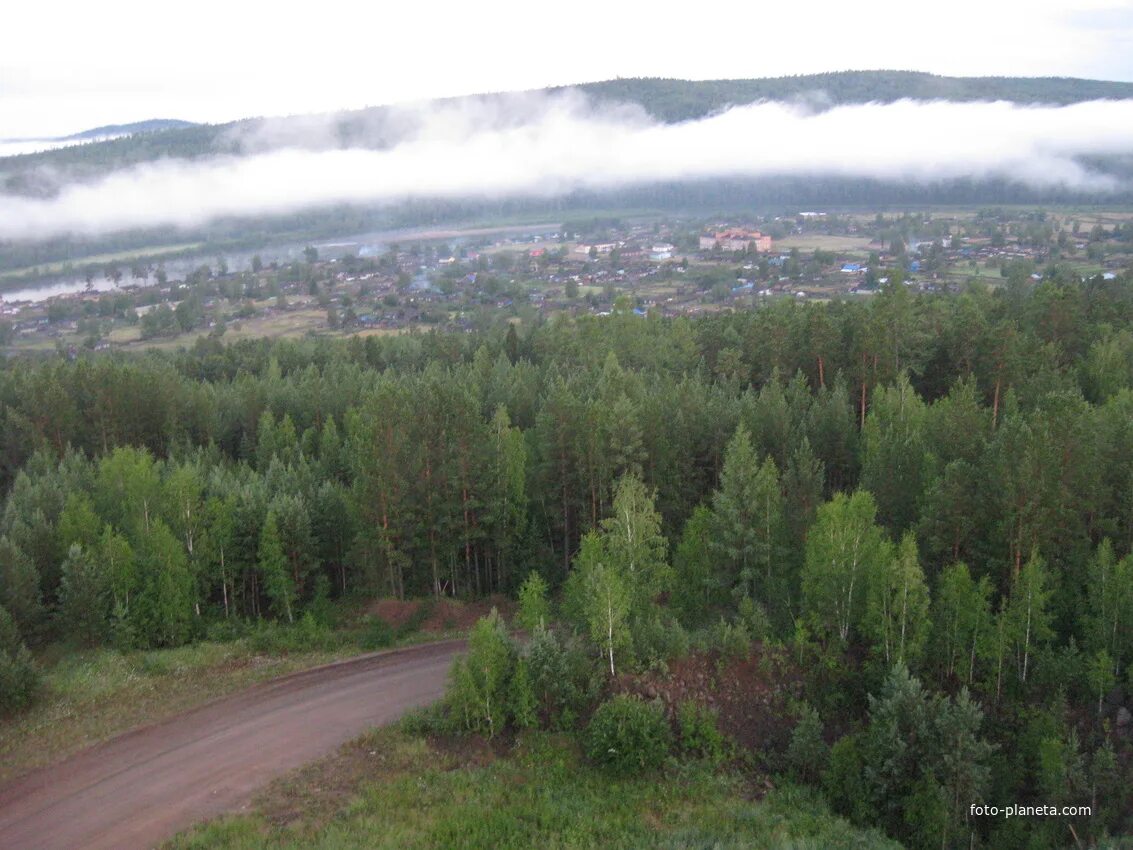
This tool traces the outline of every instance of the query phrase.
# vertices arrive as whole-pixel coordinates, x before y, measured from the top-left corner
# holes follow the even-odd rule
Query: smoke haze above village
[[[389,110],[379,124],[364,129],[382,147],[340,147],[336,115],[316,116],[300,122],[259,121],[242,129],[234,147],[242,153],[195,160],[165,159],[116,171],[88,183],[61,184],[51,198],[0,195],[0,239],[35,239],[67,234],[97,235],[121,230],[166,225],[192,227],[219,218],[284,213],[333,204],[391,204],[410,199],[542,197],[655,183],[736,177],[802,176],[866,178],[924,183],[957,179],[1002,179],[1041,189],[1060,188],[1096,192],[1126,188],[1113,177],[1092,171],[1078,158],[1119,154],[1133,149],[1133,101],[1094,101],[1065,106],[1021,106],[1000,102],[965,103],[904,101],[816,109],[802,104],[760,103],[728,109],[699,120],[668,124],[652,120],[640,107],[598,104],[576,91],[472,98]]]

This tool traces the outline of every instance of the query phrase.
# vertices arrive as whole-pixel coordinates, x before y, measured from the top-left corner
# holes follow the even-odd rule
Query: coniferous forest
[[[776,302],[748,311],[663,320],[624,312],[471,333],[223,343],[209,338],[176,353],[11,359],[0,366],[0,697],[11,712],[35,698],[36,650],[46,645],[172,647],[216,636],[229,624],[265,620],[296,624],[321,604],[354,597],[517,596],[531,643],[498,677],[484,679],[492,664],[457,666],[448,719],[492,737],[507,726],[569,727],[590,718],[596,760],[615,749],[601,736],[641,721],[638,703],[623,696],[596,706],[610,681],[666,666],[697,648],[724,654],[755,642],[798,688],[788,736],[755,745],[747,763],[778,781],[814,785],[838,814],[914,847],[1056,847],[1102,841],[1133,826],[1133,395],[1133,281],[1053,277],[946,295],[916,293],[898,283],[873,295],[822,303]],[[1088,818],[976,818],[969,807],[984,804],[1091,806]],[[473,657],[518,652],[493,620],[472,634]],[[677,725],[706,749],[718,746],[710,722],[684,707]]]

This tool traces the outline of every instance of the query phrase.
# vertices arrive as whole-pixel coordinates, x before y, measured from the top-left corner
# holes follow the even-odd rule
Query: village
[[[1055,269],[1085,277],[1114,277],[1133,262],[1133,223],[1127,215],[1098,213],[1079,219],[1068,213],[1022,210],[906,213],[844,213],[804,211],[788,215],[704,219],[657,217],[595,219],[509,235],[472,235],[343,250],[342,243],[306,246],[295,260],[265,262],[254,256],[246,268],[229,268],[224,257],[201,263],[176,280],[159,264],[132,263],[127,277],[119,265],[101,268],[102,292],[92,286],[93,271],[79,291],[37,301],[0,300],[0,342],[9,352],[185,346],[201,335],[226,339],[312,335],[385,334],[427,329],[474,330],[502,321],[532,322],[545,315],[602,315],[617,311],[663,317],[752,308],[772,299],[813,300],[867,297],[892,281],[930,292],[958,292],[971,285],[999,286],[1014,278],[1036,282]]]

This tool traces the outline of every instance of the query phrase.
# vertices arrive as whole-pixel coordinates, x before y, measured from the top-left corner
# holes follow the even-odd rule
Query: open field
[[[807,235],[791,235],[775,242],[773,247],[777,250],[789,250],[796,247],[801,251],[813,251],[817,249],[832,251],[841,253],[858,252],[868,254],[872,239],[867,237],[814,234]]]

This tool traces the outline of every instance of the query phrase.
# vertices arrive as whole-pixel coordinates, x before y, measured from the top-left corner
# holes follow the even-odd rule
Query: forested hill
[[[803,99],[816,104],[848,104],[874,101],[891,102],[899,99],[1002,100],[1020,103],[1065,104],[1103,98],[1133,98],[1133,83],[1060,78],[946,77],[911,71],[848,71],[833,73],[757,79],[695,81],[649,78],[628,78],[581,84],[575,87],[599,99],[639,104],[661,121],[672,122],[700,117],[728,106],[758,101]],[[37,194],[43,191],[30,176],[42,165],[82,178],[112,169],[165,157],[192,158],[238,151],[242,132],[254,130],[260,119],[251,118],[225,124],[180,126],[182,122],[143,122],[146,131],[105,141],[0,159],[0,188],[8,192]],[[375,107],[340,114],[336,133],[343,144],[382,147],[389,143],[386,134],[373,128],[382,128],[389,107]],[[310,125],[312,115],[276,119],[273,136],[294,142],[302,127]]]
[[[694,81],[652,78],[619,79],[586,84],[578,87],[596,97],[638,103],[659,119],[670,122],[700,117],[727,106],[766,100],[806,99],[819,104],[826,103],[834,105],[894,101],[905,98],[922,100],[977,101],[1000,100],[1021,103],[1067,104],[1098,99],[1119,99],[1133,97],[1133,83],[1061,78],[981,77],[966,78],[938,76],[922,72],[878,70],[844,72],[755,79]]]
[[[60,141],[83,141],[107,137],[156,132],[175,129],[185,129],[197,126],[192,122],[174,119],[151,119],[127,124],[117,124],[100,126],[59,138]]]

